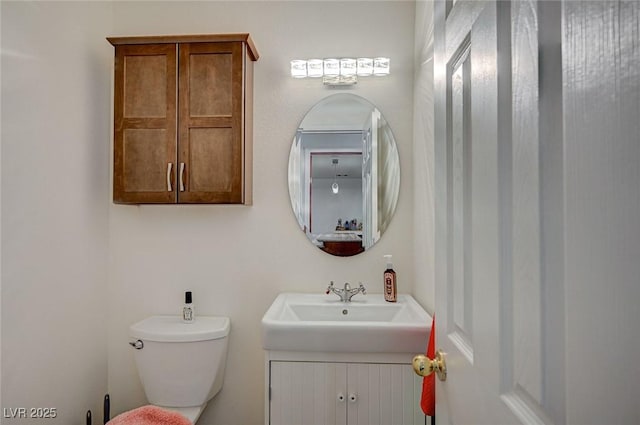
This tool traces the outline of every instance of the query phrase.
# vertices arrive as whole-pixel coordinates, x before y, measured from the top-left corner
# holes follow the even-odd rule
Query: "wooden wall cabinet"
[[[114,164],[113,199],[115,203],[136,204],[159,203],[197,203],[252,204],[252,128],[253,64],[259,57],[249,34],[213,35],[129,37],[110,37],[106,39],[115,47],[114,117]]]

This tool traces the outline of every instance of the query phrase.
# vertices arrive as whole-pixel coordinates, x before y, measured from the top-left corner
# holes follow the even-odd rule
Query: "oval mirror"
[[[329,254],[340,256],[351,256],[368,250],[379,240],[391,221],[397,204],[400,184],[400,168],[398,151],[391,129],[379,110],[364,98],[351,94],[330,95],[319,102],[306,114],[295,135],[290,152],[288,170],[289,193],[294,214],[301,229],[312,243]]]

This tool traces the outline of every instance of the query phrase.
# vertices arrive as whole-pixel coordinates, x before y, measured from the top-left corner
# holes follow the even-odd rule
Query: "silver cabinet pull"
[[[170,162],[167,166],[167,191],[170,192],[172,191],[171,177],[171,173],[173,165],[174,164]]]
[[[179,181],[180,191],[183,192],[185,191],[184,180],[184,176],[185,164],[186,163],[182,162],[180,164],[180,176]]]

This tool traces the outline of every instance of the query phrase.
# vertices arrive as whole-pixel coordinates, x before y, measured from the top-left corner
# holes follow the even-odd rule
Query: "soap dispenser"
[[[390,302],[397,302],[397,289],[396,274],[393,269],[392,260],[392,255],[384,255],[387,262],[387,267],[384,273],[384,295],[385,301]]]
[[[192,302],[192,292],[188,290],[185,294],[185,304],[183,308],[183,315],[182,320],[186,323],[193,323],[195,319],[194,310]]]

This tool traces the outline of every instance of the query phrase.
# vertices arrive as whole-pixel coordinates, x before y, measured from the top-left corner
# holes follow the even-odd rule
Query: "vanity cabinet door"
[[[410,364],[342,363],[270,361],[270,396],[269,425],[424,425],[425,417],[419,405],[423,380],[414,373]]]
[[[422,388],[422,379],[414,373],[411,365],[405,364],[382,364],[350,363],[347,367],[348,394],[347,425],[425,425],[425,416],[419,406]]]
[[[289,362],[271,361],[270,366],[270,425],[346,425],[347,415],[347,365],[343,363],[297,362]]]

